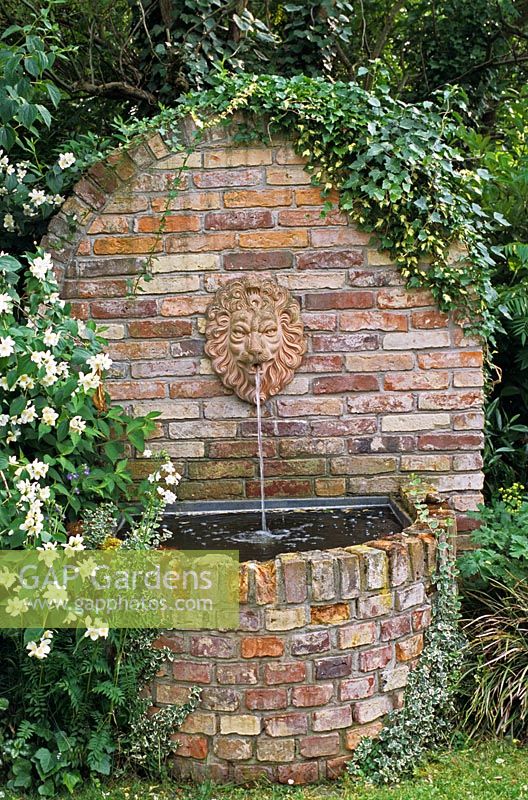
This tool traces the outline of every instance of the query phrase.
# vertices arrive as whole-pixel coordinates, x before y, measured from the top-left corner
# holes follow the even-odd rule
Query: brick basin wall
[[[171,183],[183,162],[157,135],[92,167],[51,224],[45,245],[53,249],[63,277],[63,296],[72,302],[75,315],[104,325],[114,366],[108,388],[113,398],[138,414],[155,408],[161,412],[154,446],[167,449],[185,478],[180,487],[180,499],[237,499],[258,497],[255,409],[223,389],[204,354],[204,312],[216,289],[227,280],[255,271],[276,276],[300,300],[309,349],[291,385],[265,405],[266,491],[269,497],[327,497],[351,494],[384,494],[397,490],[403,476],[413,472],[425,475],[460,514],[477,506],[482,486],[482,352],[477,342],[465,338],[460,328],[437,310],[428,291],[406,291],[395,267],[337,209],[322,217],[323,200],[289,144],[282,142],[249,147],[234,146],[230,131],[213,131],[188,161],[177,196],[170,203],[162,234],[159,230]],[[134,279],[151,256],[153,277],[134,298],[127,296],[127,282]],[[148,467],[137,461],[139,475]]]
[[[181,730],[173,735],[179,744],[174,760],[174,769],[181,778],[249,783],[263,776],[282,783],[290,781],[300,784],[338,776],[362,737],[378,735],[387,712],[402,706],[404,685],[423,647],[424,631],[430,620],[430,576],[435,564],[436,541],[431,534],[412,527],[407,532],[361,546],[278,556],[274,561],[240,565],[240,628],[236,631],[205,631],[165,632],[156,643],[171,648],[175,660],[165,662],[152,686],[154,709],[186,701],[191,685],[202,687],[201,706],[186,719]]]

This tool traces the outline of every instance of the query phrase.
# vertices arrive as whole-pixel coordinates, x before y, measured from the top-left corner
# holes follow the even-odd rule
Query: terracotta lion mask
[[[257,368],[261,371],[261,399],[265,400],[281,391],[292,379],[306,350],[306,345],[299,304],[291,295],[289,291],[270,278],[247,277],[240,279],[234,279],[218,290],[207,310],[206,339],[205,351],[211,359],[213,368],[225,386],[231,389],[242,399],[252,403],[256,401],[255,381]]]

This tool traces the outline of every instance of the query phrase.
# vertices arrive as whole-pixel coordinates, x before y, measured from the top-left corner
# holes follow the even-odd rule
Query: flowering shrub
[[[80,510],[106,500],[118,501],[128,496],[132,479],[127,470],[125,447],[126,441],[142,451],[145,445],[145,438],[153,429],[155,412],[136,419],[130,417],[119,407],[107,407],[102,381],[113,361],[101,350],[105,341],[96,334],[94,322],[84,323],[71,318],[69,309],[59,297],[49,255],[40,251],[27,257],[27,270],[20,260],[8,255],[0,255],[0,440],[4,443],[0,451],[0,545],[5,548],[47,546],[52,542],[68,543],[66,524],[78,518]]]

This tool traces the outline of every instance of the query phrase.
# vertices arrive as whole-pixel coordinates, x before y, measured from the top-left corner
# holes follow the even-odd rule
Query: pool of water
[[[215,513],[168,514],[164,519],[164,526],[172,535],[163,543],[165,548],[183,549],[238,550],[240,561],[254,560],[261,561],[273,558],[282,553],[325,549],[355,545],[381,538],[400,532],[403,528],[402,521],[391,505],[387,504],[368,507],[351,506],[332,508],[297,509],[276,509],[267,511],[268,534],[261,532],[260,515],[257,510],[222,511]]]

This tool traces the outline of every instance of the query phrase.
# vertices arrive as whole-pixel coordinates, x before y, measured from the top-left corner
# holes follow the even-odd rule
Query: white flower
[[[4,219],[3,224],[5,229],[9,232],[14,232],[15,230],[15,222],[14,218],[11,213],[7,213],[4,215]]]
[[[176,502],[177,497],[175,493],[169,490],[165,490],[161,487],[158,487],[158,492],[166,504],[170,504]]]
[[[84,431],[86,427],[86,422],[78,415],[73,417],[70,421],[69,426],[70,431],[75,432],[80,434]]]
[[[41,640],[38,646],[34,641],[29,642],[26,647],[28,650],[28,655],[31,657],[35,657],[40,660],[44,659],[50,654],[51,648],[48,640]]]
[[[9,465],[11,466],[15,466],[16,467],[18,465],[18,461],[16,457],[17,456],[10,456],[8,460]],[[0,427],[2,424],[0,420],[0,422]]]
[[[109,370],[113,362],[111,358],[107,354],[103,353],[99,353],[99,354],[88,359],[87,362],[90,367],[93,371],[102,370],[104,371]]]
[[[86,392],[92,389],[96,389],[101,384],[101,380],[98,374],[94,372],[91,372],[85,375],[83,372],[79,372],[78,378],[79,386]]]
[[[30,389],[34,388],[35,384],[34,379],[30,376],[26,374],[22,374],[18,379],[18,385],[23,389]]]
[[[11,431],[7,434],[6,441],[7,444],[14,442],[20,437],[20,431],[16,430],[15,431]]]
[[[72,152],[65,152],[67,153],[60,154],[58,160],[58,164],[61,170],[67,169],[68,168],[75,164],[76,158]]]
[[[142,453],[143,457],[147,458],[151,458],[152,456],[152,452],[150,449],[146,448]]]
[[[50,486],[46,486],[39,489],[39,499],[43,501],[45,501],[49,500],[51,491]]]
[[[65,303],[60,297],[59,293],[57,292],[53,292],[49,295],[48,302],[52,305],[59,305],[60,307],[64,307]]]
[[[47,406],[43,408],[41,417],[44,424],[52,427],[54,426],[59,415],[53,408]]]
[[[56,205],[60,205],[64,202],[65,198],[65,197],[59,194],[56,194],[51,197],[47,198]]]
[[[31,202],[37,207],[38,207],[46,202],[46,193],[42,190],[36,189],[32,189],[29,193],[28,197]]]
[[[5,337],[0,337],[0,357],[7,357],[14,353],[15,342],[11,336]]]
[[[52,541],[44,543],[42,546],[37,546],[37,550],[42,551],[51,551],[51,550],[55,551],[57,548],[57,543],[53,541]]]
[[[1,375],[0,380],[0,386],[3,390],[8,391],[9,389],[9,385],[6,377]]]
[[[6,426],[9,422],[9,415],[7,414],[1,414],[0,417],[0,427],[2,427]]]
[[[45,279],[52,268],[52,260],[50,254],[46,253],[42,256],[37,256],[30,265],[29,269],[32,274],[41,281]]]
[[[85,549],[83,542],[83,536],[79,534],[74,536],[70,536],[67,543],[63,543],[62,546],[64,548],[65,554],[70,554],[76,552],[81,551]]]
[[[104,626],[100,627],[94,627],[88,626],[83,638],[90,638],[93,642],[100,638],[108,638],[109,628]]]
[[[60,333],[54,333],[50,327],[45,332],[42,339],[44,344],[49,347],[55,347],[58,343],[60,339]]]
[[[161,465],[161,469],[166,472],[170,474],[175,472],[175,468],[171,461],[169,461]]]
[[[41,642],[43,640],[49,640],[53,638],[53,631],[49,630],[45,630],[41,638]]]
[[[37,419],[37,415],[36,411],[35,406],[30,404],[26,406],[26,407],[21,413],[18,421],[22,424],[27,424],[33,422]]]
[[[34,480],[38,480],[46,477],[50,465],[36,459],[29,464],[28,464],[26,468],[30,476]]]
[[[12,300],[9,294],[5,293],[0,293],[0,314],[7,313],[11,313],[13,305]]]

